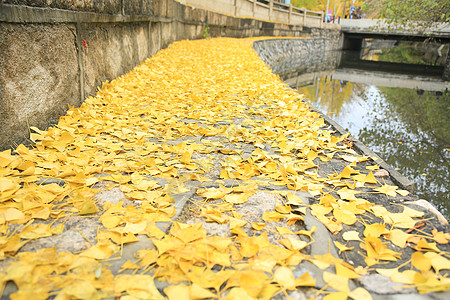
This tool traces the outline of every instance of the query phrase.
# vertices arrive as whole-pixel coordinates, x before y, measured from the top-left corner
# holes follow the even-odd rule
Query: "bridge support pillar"
[[[446,81],[450,81],[450,48],[447,54],[446,62],[444,68],[444,72],[442,78],[442,79]]]

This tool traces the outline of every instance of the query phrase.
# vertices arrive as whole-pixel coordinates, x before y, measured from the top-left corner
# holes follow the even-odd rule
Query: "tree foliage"
[[[381,8],[380,13],[380,17],[384,19],[392,26],[402,27],[409,26],[414,22],[414,29],[425,30],[432,27],[434,22],[450,22],[450,0],[410,0],[406,1],[402,0],[382,0],[380,4]]]
[[[337,16],[344,17],[344,5],[346,11],[349,12],[351,6],[358,7],[363,6],[364,0],[357,0],[354,2],[351,0],[328,0],[330,1],[324,0],[291,0],[292,5],[300,8],[304,8],[315,11],[325,11],[327,7],[327,1],[328,3],[328,8],[334,11],[335,7],[337,11],[333,13]]]

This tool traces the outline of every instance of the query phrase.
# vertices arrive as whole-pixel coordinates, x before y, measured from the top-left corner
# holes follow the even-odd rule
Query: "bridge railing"
[[[312,11],[302,8],[298,8],[288,4],[282,3],[275,0],[177,0],[181,3],[195,7],[201,8],[239,17],[250,17],[258,19],[280,22],[311,27],[323,27],[324,12]]]

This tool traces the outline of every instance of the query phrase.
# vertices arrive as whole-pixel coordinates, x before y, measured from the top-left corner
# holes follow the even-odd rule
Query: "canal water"
[[[439,45],[435,45],[431,52],[417,53],[417,45],[409,45],[410,49],[405,50],[403,44],[401,50],[395,49],[398,45],[394,43],[383,49],[380,45],[387,42],[382,41],[377,45],[369,44],[373,49],[365,49],[358,53],[338,53],[337,65],[329,69],[303,74],[291,79],[289,84],[297,88],[302,95],[316,107],[349,131],[354,136],[374,151],[390,165],[415,183],[417,196],[431,202],[450,220],[450,199],[449,195],[450,169],[450,95],[449,82],[444,82],[439,78],[443,68],[439,66],[445,58]],[[406,65],[392,64],[396,61],[403,63],[413,61],[414,65]]]

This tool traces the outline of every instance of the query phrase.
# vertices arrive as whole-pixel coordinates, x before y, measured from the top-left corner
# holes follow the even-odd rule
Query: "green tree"
[[[421,30],[425,31],[433,26],[433,22],[450,22],[450,0],[407,0],[409,1],[401,0],[381,0],[380,6],[381,8],[379,16],[387,21],[391,28],[411,28],[415,30]],[[380,2],[378,1],[366,1],[369,2]]]

